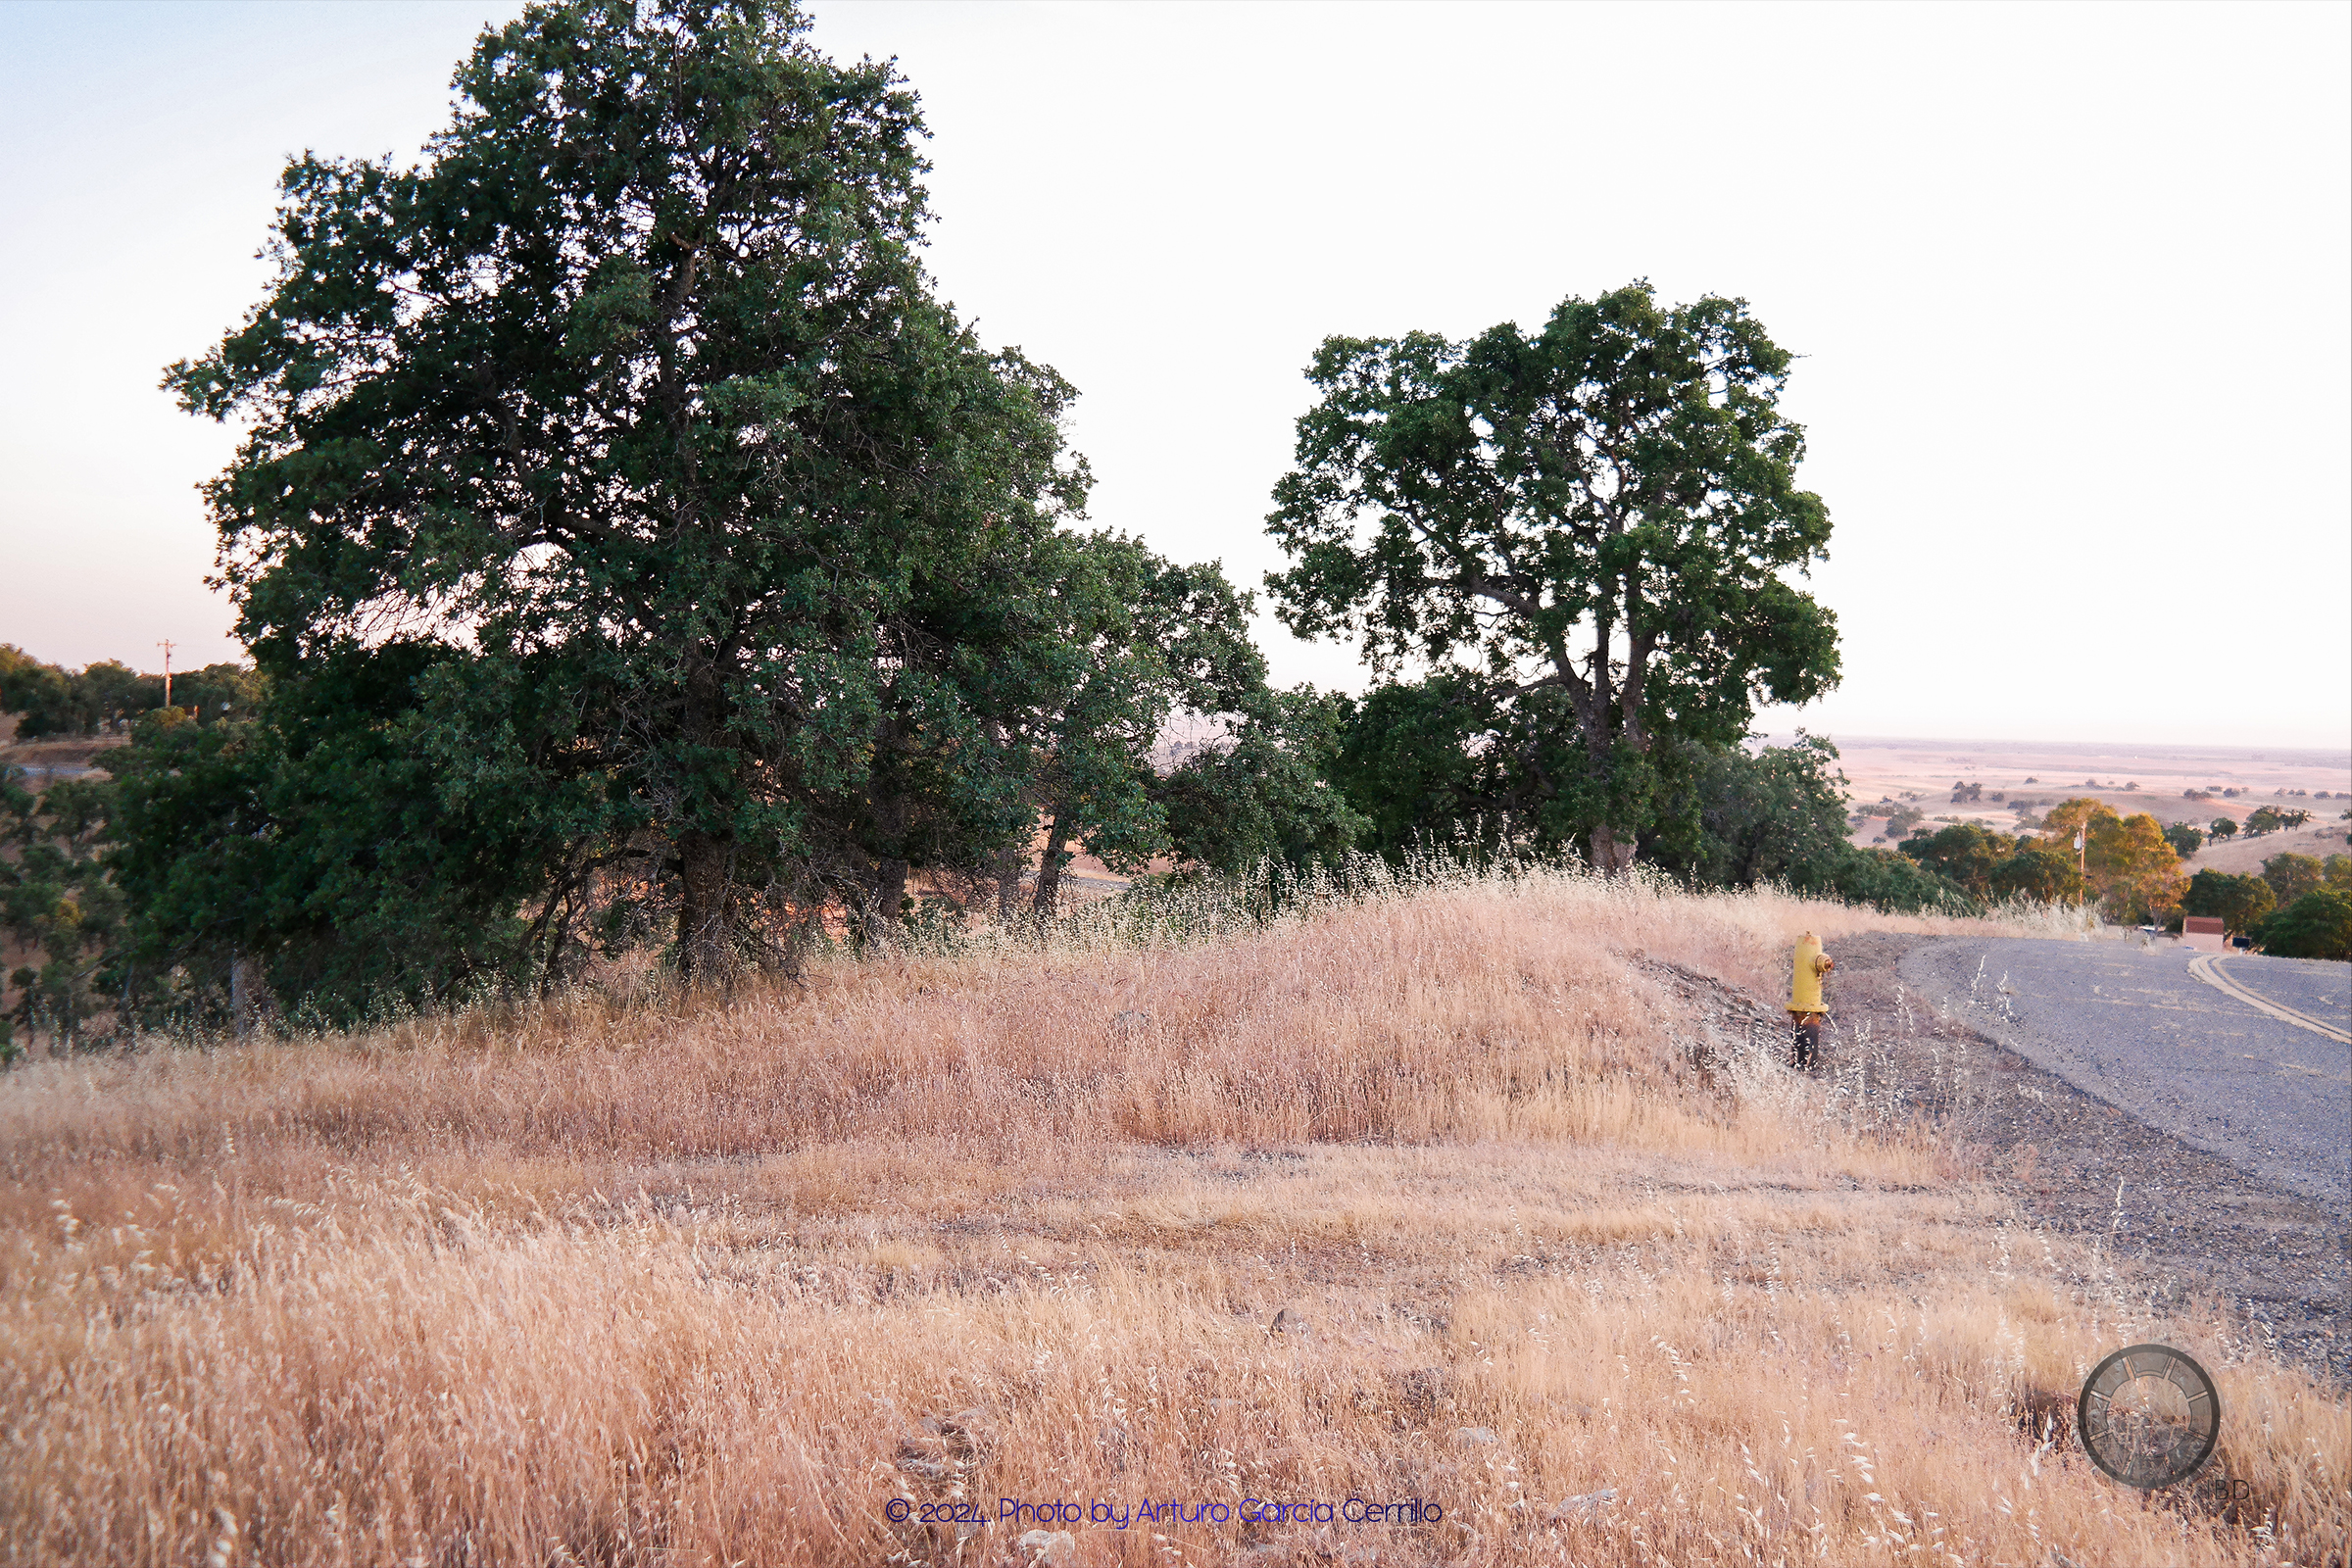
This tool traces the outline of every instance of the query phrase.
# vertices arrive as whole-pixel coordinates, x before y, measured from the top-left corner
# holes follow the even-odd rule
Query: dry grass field
[[[2326,820],[2309,824],[2302,828],[2208,843],[2182,863],[2189,873],[2208,868],[2236,874],[2257,873],[2266,860],[2280,854],[2300,854],[2324,860],[2328,856],[2346,854],[2349,847],[2347,827],[2338,812],[2329,811]]]
[[[2095,1256],[2028,1230],[1963,1149],[1838,1078],[1797,1079],[1760,1043],[1715,1028],[1679,972],[1775,1005],[1792,935],[1931,925],[1774,896],[1704,897],[1542,872],[1451,880],[1203,940],[1142,942],[1082,921],[1054,945],[816,964],[803,981],[693,1001],[587,992],[536,1010],[407,1020],[368,1035],[29,1063],[0,1086],[0,1560],[22,1564],[1455,1563],[2145,1565],[2343,1561],[2352,1447],[2342,1396],[2279,1365],[2219,1307],[2159,1319]],[[2101,1478],[2047,1420],[2106,1349],[2152,1337],[2189,1348],[2221,1382],[2228,1415],[2213,1475],[2245,1485],[2145,1499]],[[1004,1498],[1060,1508],[999,1522]]]
[[[2324,854],[2344,849],[2342,813],[2352,802],[2352,757],[2323,750],[1922,739],[1841,736],[1837,738],[1849,800],[1857,805],[1911,798],[1932,824],[1949,820],[1972,821],[1995,832],[2016,833],[2020,825],[2007,801],[2026,799],[2043,803],[2089,795],[2125,815],[2147,811],[2161,822],[2206,823],[2224,814],[2241,822],[2259,806],[2272,805],[2308,808],[2316,821],[2289,843],[2285,834],[2267,836],[2240,847],[2205,850],[2189,867],[2253,870],[2265,856],[2284,850]],[[1980,782],[1987,794],[1977,802],[1953,806],[1948,795],[1954,781]],[[1848,836],[1857,844],[1878,843],[1881,826],[1876,822]],[[2192,801],[2182,798],[2186,789],[2215,791],[2213,799]],[[2240,792],[2224,800],[2224,787]]]

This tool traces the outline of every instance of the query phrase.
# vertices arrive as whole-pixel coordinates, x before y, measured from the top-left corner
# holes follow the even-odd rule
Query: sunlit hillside
[[[1796,1077],[1741,1017],[1770,1017],[1791,937],[1929,924],[1776,896],[1709,896],[1541,872],[1449,878],[1205,934],[1213,908],[1151,931],[1094,906],[1051,944],[816,963],[803,981],[692,1000],[582,992],[534,1011],[417,1018],[367,1035],[34,1062],[1,1081],[0,1558],[9,1562],[612,1564],[1290,1561],[1955,1564],[2312,1563],[2344,1549],[2348,1444],[2342,1403],[2211,1320],[2154,1321],[2075,1248],[2024,1229],[1968,1155],[1849,1079]],[[2049,1423],[2104,1349],[2160,1332],[2214,1367],[2231,1415],[2223,1460],[2249,1497],[2150,1507],[2097,1474]]]

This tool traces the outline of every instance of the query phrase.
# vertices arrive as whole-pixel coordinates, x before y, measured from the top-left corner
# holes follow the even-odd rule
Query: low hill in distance
[[[1918,808],[1929,821],[1971,820],[2001,834],[2020,832],[2016,803],[2022,799],[2043,809],[2056,801],[2081,797],[2097,798],[2124,814],[2146,812],[2162,823],[2186,822],[2202,827],[2221,815],[2240,821],[2262,805],[2290,805],[2309,810],[2315,819],[2299,837],[2342,849],[2346,825],[2339,817],[2352,808],[2352,758],[2341,753],[2278,748],[2180,747],[1859,737],[1835,737],[1852,804],[1860,808],[1888,798]],[[2224,869],[2250,869],[2282,847],[2313,854],[2306,842],[2284,847],[2284,833],[2253,840],[2257,854],[2241,867],[2234,857]],[[1983,785],[1981,798],[1955,805],[1950,801],[1954,782]],[[1852,834],[1855,843],[1878,843],[1879,825],[1873,822]],[[2190,863],[2198,868],[2217,863],[2210,849]],[[2188,791],[2210,792],[2212,799],[2187,800]]]

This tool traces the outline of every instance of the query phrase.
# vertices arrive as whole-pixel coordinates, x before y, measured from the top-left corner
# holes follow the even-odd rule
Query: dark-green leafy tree
[[[1671,781],[1657,833],[1642,840],[1643,858],[1701,886],[1745,888],[1776,882],[1810,891],[1829,891],[1856,854],[1847,840],[1842,773],[1837,767],[1838,751],[1827,739],[1800,734],[1794,744],[1751,751],[1745,746],[1684,748],[1668,770]]]
[[[251,718],[262,701],[264,684],[253,667],[227,662],[219,662],[172,675],[171,686],[172,705],[203,723]],[[162,677],[151,673],[139,675],[120,710],[135,716],[164,707]]]
[[[2015,855],[1992,869],[1987,880],[1992,897],[2049,904],[2080,904],[2085,896],[2084,880],[2075,856],[2039,847],[2032,840],[2019,840]]]
[[[100,692],[80,674],[31,659],[12,645],[0,645],[0,711],[18,714],[15,736],[22,740],[91,733],[101,719]]]
[[[1834,862],[1825,890],[1851,904],[1865,904],[1892,911],[1924,910],[1956,914],[1982,914],[1983,904],[1953,883],[1895,851],[1873,847],[1859,849]]]
[[[70,1049],[82,1033],[85,1022],[106,1004],[110,971],[123,952],[124,900],[106,873],[102,852],[112,788],[103,778],[60,781],[36,796],[19,778],[0,778],[0,924],[27,959],[6,976],[15,999],[0,1029],[0,1060],[11,1052],[12,1023]]]
[[[1169,822],[1152,752],[1172,715],[1239,716],[1263,701],[1265,664],[1247,634],[1248,604],[1214,564],[1172,564],[1121,535],[1097,535],[1056,542],[1063,565],[1055,584],[1055,620],[1050,634],[1036,638],[1036,662],[1046,677],[1042,702],[1010,734],[1026,731],[1038,751],[1035,803],[1046,827],[1033,903],[1038,914],[1052,913],[1072,843],[1080,843],[1115,869],[1136,872],[1171,848]],[[1010,905],[1009,885],[1000,894],[1000,907]]]
[[[2326,880],[2323,862],[2315,857],[2291,853],[2284,853],[2265,858],[2260,873],[2262,880],[2269,885],[2279,907],[2284,908],[2306,894],[2322,886]]]
[[[483,37],[455,79],[463,105],[415,169],[303,156],[286,170],[274,247],[277,282],[241,329],[168,379],[193,412],[251,422],[237,459],[208,489],[245,641],[291,705],[306,684],[401,649],[407,691],[379,722],[433,770],[430,793],[512,841],[446,868],[504,889],[516,862],[545,866],[557,884],[630,871],[670,891],[679,966],[696,978],[730,968],[763,906],[839,896],[891,911],[910,867],[1027,833],[987,748],[988,667],[1024,623],[1005,608],[1026,557],[1083,498],[1083,467],[1063,460],[1057,422],[1070,389],[1015,353],[989,354],[931,294],[914,254],[925,214],[916,101],[886,64],[834,65],[805,42],[806,19],[785,3],[542,5]]]
[[[165,707],[165,677],[154,673],[141,674],[115,661],[96,662],[77,672],[36,662],[12,645],[0,645],[0,711],[19,714],[18,738],[29,740],[47,736],[90,734]],[[173,705],[206,721],[250,716],[259,699],[262,684],[251,667],[223,662],[173,675],[171,693]]]
[[[1229,875],[1244,874],[1263,860],[1292,867],[1341,860],[1367,827],[1367,819],[1332,782],[1344,717],[1344,700],[1302,686],[1289,692],[1261,690],[1244,697],[1241,716],[1227,740],[1194,755],[1156,783],[1155,793],[1167,817],[1171,853],[1180,863]]]
[[[2270,915],[2255,931],[2256,940],[2266,954],[2281,956],[2344,960],[2352,957],[2352,897],[2328,887],[2319,887],[2298,896],[2292,904]]]
[[[415,1003],[560,974],[579,934],[563,923],[576,909],[582,865],[565,858],[571,801],[531,774],[486,765],[469,771],[444,751],[449,739],[416,705],[412,688],[443,667],[430,648],[404,641],[360,657],[323,662],[271,693],[262,721],[196,725],[174,711],[143,721],[108,763],[117,776],[108,865],[132,906],[139,999],[163,1023],[229,1020],[239,965],[251,965],[273,993],[324,1021],[347,1022],[379,1004]],[[174,978],[169,996],[144,994],[164,970]]]
[[[1738,743],[1761,701],[1804,703],[1835,684],[1838,662],[1834,615],[1786,579],[1823,556],[1831,527],[1825,505],[1795,482],[1803,434],[1778,408],[1790,359],[1737,301],[1711,297],[1668,309],[1640,283],[1591,300],[1567,299],[1536,334],[1506,322],[1462,344],[1432,334],[1325,340],[1308,370],[1320,399],[1298,422],[1297,468],[1278,482],[1269,528],[1296,563],[1268,579],[1285,622],[1301,636],[1355,636],[1377,669],[1417,662],[1477,676],[1504,703],[1547,708],[1522,734],[1572,740],[1544,778],[1541,837],[1585,840],[1596,867],[1623,870],[1658,808],[1657,742]]]
[[[22,711],[22,700],[27,683],[33,678],[31,673],[46,666],[15,644],[0,643],[0,712]]]
[[[1951,824],[1931,834],[1923,832],[1903,841],[1898,852],[1981,898],[1991,893],[1994,872],[2017,854],[2018,842],[2009,836],[1994,833],[1974,822]]]
[[[1769,883],[1893,910],[1978,911],[1983,892],[1892,851],[1853,846],[1846,837],[1844,779],[1832,742],[1800,733],[1792,745],[1768,747],[1690,745],[1660,749],[1666,785],[1657,826],[1641,839],[1642,858],[1698,886],[1743,888]]]
[[[2258,876],[2208,869],[2197,871],[2184,890],[2179,909],[2182,915],[2216,916],[2224,919],[2226,931],[2235,934],[2247,933],[2275,909],[2278,901],[2271,886]]]
[[[1515,817],[1523,808],[1521,781],[1503,727],[1507,718],[1483,679],[1449,671],[1415,682],[1391,682],[1376,687],[1343,709],[1332,778],[1351,805],[1368,819],[1358,847],[1396,860],[1423,845],[1440,843],[1479,851],[1514,832]]]

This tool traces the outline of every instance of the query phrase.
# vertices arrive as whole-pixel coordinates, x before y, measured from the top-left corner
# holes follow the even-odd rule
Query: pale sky
[[[814,4],[815,40],[836,56],[897,55],[933,127],[934,275],[989,342],[1020,344],[1082,389],[1070,435],[1099,475],[1091,516],[1183,560],[1219,559],[1244,588],[1284,563],[1261,528],[1309,391],[1301,371],[1322,337],[1538,325],[1555,303],[1647,276],[1668,300],[1738,294],[1798,362],[1785,402],[1811,436],[1803,481],[1827,500],[1837,531],[1811,586],[1841,617],[1846,680],[1828,700],[1761,722],[1847,734],[2352,746],[2352,6],[1990,6]],[[0,639],[71,665],[113,657],[152,669],[167,636],[180,667],[236,656],[228,604],[204,586],[214,546],[194,486],[227,460],[231,434],[179,414],[155,383],[166,362],[204,350],[260,296],[274,178],[290,152],[408,156],[448,118],[448,77],[478,27],[516,9],[495,4],[17,4],[0,23]],[[1260,632],[1280,681],[1359,688],[1353,649],[1295,642],[1265,615]]]

